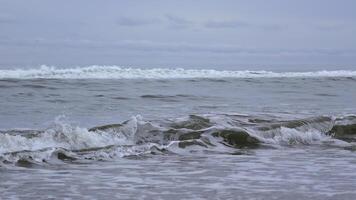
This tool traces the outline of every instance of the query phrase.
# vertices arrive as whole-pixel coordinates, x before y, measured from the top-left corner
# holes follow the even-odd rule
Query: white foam
[[[6,153],[22,151],[36,151],[47,148],[64,148],[70,150],[78,150],[90,148],[94,148],[103,147],[111,145],[133,145],[133,142],[129,140],[129,138],[123,136],[123,134],[118,133],[116,134],[108,132],[89,132],[86,128],[82,128],[70,125],[61,121],[63,119],[56,119],[53,127],[41,133],[36,136],[28,138],[22,135],[0,134],[0,155]],[[135,134],[135,132],[125,133],[128,134]],[[131,123],[126,126],[132,126]],[[132,129],[127,128],[129,132]]]
[[[71,68],[58,68],[51,66],[47,66],[43,65],[38,68],[26,69],[16,69],[0,70],[0,79],[12,78],[17,79],[31,79],[35,78],[56,79],[143,79],[169,79],[192,78],[264,78],[295,77],[356,77],[356,71],[339,70],[335,71],[296,72],[282,72],[260,71],[238,71],[203,69],[187,69],[177,68],[173,69],[167,68],[154,68],[150,69],[128,68],[117,66],[94,66]]]
[[[281,127],[280,130],[279,134],[277,134],[272,138],[276,143],[281,144],[313,144],[318,143],[326,138],[329,139],[330,137],[324,134],[317,130],[299,131],[300,130],[285,127]]]
[[[150,123],[143,121],[141,116],[134,116],[117,130],[97,131],[89,131],[85,128],[76,127],[65,122],[65,117],[59,116],[51,127],[43,132],[38,132],[36,135],[27,137],[24,135],[9,134],[9,133],[0,134],[0,167],[2,162],[6,161],[11,163],[15,163],[22,159],[39,164],[44,160],[48,163],[61,162],[56,158],[56,154],[61,153],[72,158],[81,160],[86,159],[96,160],[101,159],[109,159],[127,156],[138,155],[151,152],[152,150],[165,148],[167,146],[149,142],[137,142],[148,131],[144,131],[149,127]],[[77,153],[76,151],[86,150],[86,153]]]

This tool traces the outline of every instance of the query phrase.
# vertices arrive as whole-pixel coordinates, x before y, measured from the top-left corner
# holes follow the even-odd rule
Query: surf
[[[53,66],[41,65],[43,66],[24,69],[20,68],[8,69],[4,69],[0,70],[0,79],[178,79],[201,78],[215,79],[228,78],[295,78],[336,77],[356,77],[356,71],[347,70],[325,71],[293,72],[287,72],[257,71],[253,71],[245,70],[241,71],[225,70],[203,69],[164,68],[136,68],[120,66],[104,66],[96,65],[83,67],[61,68]]]
[[[235,154],[240,154],[248,150],[270,148],[276,149],[291,148],[299,148],[303,146],[317,145],[327,148],[339,148],[352,151],[356,148],[353,143],[356,139],[356,116],[350,115],[340,117],[330,116],[319,116],[301,119],[285,120],[255,116],[220,114],[207,114],[205,115],[191,115],[179,118],[156,120],[146,120],[139,116],[134,116],[122,123],[101,125],[90,128],[79,127],[68,123],[59,118],[54,121],[52,126],[42,130],[30,130],[16,129],[0,131],[0,166],[16,165],[21,166],[44,165],[51,165],[60,163],[108,160],[125,157],[154,155],[159,154],[184,154],[201,154],[208,155],[212,153]]]

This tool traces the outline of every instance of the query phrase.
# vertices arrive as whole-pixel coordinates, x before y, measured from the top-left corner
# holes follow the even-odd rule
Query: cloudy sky
[[[118,65],[142,67],[173,67],[250,69],[277,66],[287,69],[296,69],[300,67],[320,69],[356,69],[356,0],[213,0],[107,0],[103,1],[95,0],[0,0],[0,68],[35,66],[43,64],[60,66],[107,65]]]

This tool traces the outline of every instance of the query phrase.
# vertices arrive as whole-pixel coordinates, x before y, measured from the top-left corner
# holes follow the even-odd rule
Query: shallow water
[[[1,171],[1,191],[2,197],[19,197],[25,199],[46,199],[50,197],[62,198],[97,199],[113,198],[124,199],[218,199],[301,199],[353,199],[355,194],[355,153],[333,149],[322,149],[309,147],[305,149],[285,148],[274,150],[256,150],[247,155],[185,155],[153,156],[137,159],[119,159],[108,162],[98,162],[76,165],[58,165],[43,169],[14,169]]]
[[[86,199],[137,199],[287,199],[354,199],[356,158],[355,154],[356,94],[356,78],[353,72],[294,73],[234,72],[232,76],[227,76],[228,72],[210,71],[147,71],[126,70],[124,77],[105,77],[109,71],[100,72],[101,79],[92,79],[99,68],[81,71],[75,70],[60,71],[47,68],[33,71],[1,71],[0,88],[0,199],[47,199],[51,198]],[[114,68],[113,74],[124,71]],[[49,80],[42,77],[52,75]]]

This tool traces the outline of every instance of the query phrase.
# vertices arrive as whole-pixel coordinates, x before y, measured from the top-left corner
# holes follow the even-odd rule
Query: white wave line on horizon
[[[100,66],[96,65],[84,67],[68,68],[60,68],[43,65],[38,68],[24,69],[12,69],[0,70],[0,79],[12,78],[17,79],[32,79],[36,78],[53,79],[142,79],[172,79],[195,78],[278,78],[309,77],[356,77],[356,71],[347,70],[321,71],[297,72],[276,72],[260,70],[261,71],[253,71],[245,70],[241,71],[206,69],[194,69],[172,68],[149,68],[145,69],[139,68],[128,68],[117,66]]]

